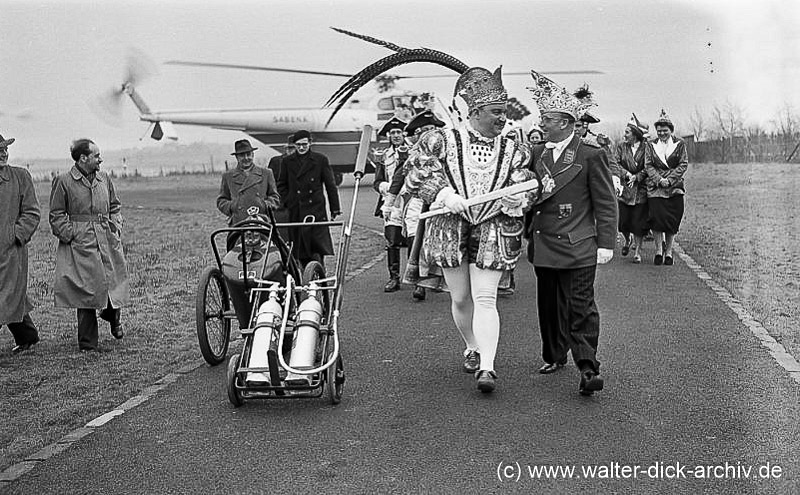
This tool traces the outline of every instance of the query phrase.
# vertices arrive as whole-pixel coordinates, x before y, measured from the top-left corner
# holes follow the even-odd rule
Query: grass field
[[[13,344],[9,331],[0,332],[0,423],[0,471],[128,399],[169,372],[201,359],[195,335],[194,302],[198,273],[213,259],[207,235],[225,222],[214,206],[220,176],[191,175],[115,181],[123,201],[126,228],[124,235],[132,292],[132,304],[122,311],[128,331],[122,342],[111,338],[107,324],[101,321],[100,353],[85,355],[77,352],[75,311],[53,308],[52,277],[56,242],[46,223],[49,183],[37,183],[37,192],[43,208],[43,219],[31,245],[29,293],[37,306],[32,315],[40,330],[42,341],[33,352],[15,357],[9,352]],[[781,164],[744,164],[722,165],[692,165],[687,176],[686,218],[677,240],[713,277],[731,291],[795,357],[800,357],[800,336],[796,327],[800,317],[800,242],[795,208],[800,202],[800,166]],[[354,229],[349,266],[355,268],[382,252],[382,238],[368,229]],[[381,229],[377,219],[370,228]]]
[[[77,346],[77,325],[75,309],[53,308],[52,276],[55,266],[56,238],[51,234],[47,218],[50,183],[36,183],[37,194],[42,210],[42,220],[29,248],[30,265],[29,294],[35,305],[32,317],[40,330],[41,343],[31,352],[14,357],[10,352],[14,340],[5,328],[0,335],[0,422],[0,470],[55,441],[68,432],[120,404],[171,371],[201,359],[195,328],[195,298],[197,281],[202,268],[214,261],[209,239],[210,232],[225,225],[225,217],[214,207],[220,180],[220,175],[184,175],[158,178],[115,180],[122,201],[126,227],[123,236],[131,288],[131,304],[122,311],[127,335],[119,342],[110,335],[108,324],[100,320],[100,353],[79,353]],[[382,252],[382,239],[367,229],[355,228],[352,235],[348,267],[358,267]],[[338,228],[331,228],[335,247],[338,240]],[[370,190],[363,195],[371,202],[374,195]],[[334,270],[333,258],[328,258],[329,272]]]

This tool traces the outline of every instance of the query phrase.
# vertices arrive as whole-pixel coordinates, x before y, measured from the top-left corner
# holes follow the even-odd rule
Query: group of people
[[[54,281],[55,306],[77,309],[78,346],[81,351],[94,352],[98,350],[98,316],[109,322],[111,335],[120,340],[125,335],[120,308],[129,302],[129,284],[121,236],[123,225],[120,202],[111,178],[100,169],[102,159],[99,147],[90,139],[77,139],[69,149],[74,163],[70,170],[54,177],[51,187],[49,221],[52,233],[58,240]],[[0,252],[4,253],[0,261],[0,323],[8,326],[15,340],[14,354],[27,351],[40,341],[38,331],[29,314],[32,308],[27,292],[28,257],[27,246],[38,227],[41,213],[30,174],[26,169],[8,165],[8,147],[15,142],[14,138],[5,139],[0,135],[0,233]]]
[[[474,374],[480,392],[493,392],[498,378],[495,362],[500,332],[497,297],[503,275],[513,273],[527,239],[527,258],[536,274],[538,319],[544,363],[538,372],[550,375],[565,366],[569,351],[579,371],[579,392],[587,396],[605,388],[597,355],[600,327],[594,289],[597,265],[611,261],[619,229],[626,239],[623,256],[632,248],[634,262],[641,262],[642,239],[651,230],[656,244],[655,264],[672,265],[673,240],[683,214],[683,177],[688,163],[684,142],[672,136],[675,127],[664,111],[654,124],[658,139],[647,141],[648,126],[633,116],[625,131],[625,139],[612,150],[608,139],[587,139],[593,101],[590,95],[570,92],[544,76],[532,71],[534,86],[530,89],[541,114],[538,128],[525,137],[506,124],[507,95],[500,73],[475,66],[463,72],[455,85],[454,99],[467,109],[463,121],[448,127],[428,109],[407,122],[394,117],[377,134],[389,140],[389,146],[372,154],[376,164],[374,187],[380,196],[375,215],[383,218],[389,278],[383,291],[396,292],[401,284],[400,253],[405,246],[409,252],[404,278],[416,284],[413,299],[425,300],[424,279],[442,278],[450,294],[452,319],[464,343],[462,370]],[[54,289],[56,305],[77,308],[79,349],[97,350],[97,314],[109,322],[113,337],[124,337],[119,308],[129,300],[128,281],[120,235],[124,224],[112,179],[99,169],[102,159],[96,143],[82,138],[72,144],[73,168],[53,179],[49,221],[58,242]],[[254,149],[248,139],[235,142],[236,168],[224,173],[216,205],[232,225],[246,218],[254,205],[264,214],[271,210],[287,222],[327,221],[341,214],[334,174],[325,156],[310,150],[311,134],[301,129],[291,137],[295,151],[276,158],[268,169],[254,166]],[[14,140],[0,138],[0,199],[3,203],[1,250],[12,254],[0,261],[0,274],[6,282],[0,289],[0,322],[7,323],[15,338],[14,353],[27,350],[39,340],[25,292],[28,244],[41,215],[28,171],[7,165],[8,147]],[[302,264],[334,253],[327,226],[289,231],[295,255]],[[420,219],[421,212],[430,211],[426,221]],[[228,238],[229,250],[236,240]]]

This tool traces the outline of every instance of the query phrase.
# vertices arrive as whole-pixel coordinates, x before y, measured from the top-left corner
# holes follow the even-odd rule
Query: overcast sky
[[[505,71],[594,69],[604,75],[551,76],[569,89],[588,82],[600,106],[595,110],[606,124],[621,128],[633,113],[651,123],[663,107],[681,124],[696,107],[709,115],[713,105],[730,101],[742,107],[748,120],[768,127],[782,105],[789,104],[800,114],[800,2],[794,0],[724,1],[700,0],[645,1],[637,0],[593,1],[462,1],[408,0],[294,1],[183,0],[73,1],[0,0],[0,135],[18,138],[12,149],[11,162],[21,158],[66,156],[71,139],[89,135],[105,150],[158,144],[141,139],[147,128],[130,102],[124,101],[122,127],[113,127],[90,111],[88,101],[122,81],[128,46],[144,51],[160,70],[137,87],[152,109],[249,108],[320,106],[341,83],[341,79],[257,72],[213,70],[162,65],[171,59],[353,72],[388,54],[388,50],[340,35],[328,28],[334,26],[370,35],[408,47],[425,46],[446,52],[473,66],[492,68],[502,64]],[[241,133],[179,126],[181,143],[202,140],[232,143]],[[454,79],[404,81],[404,89],[435,91],[439,96],[450,97]],[[504,80],[511,94],[533,107],[528,90],[530,77],[508,77]],[[442,73],[432,66],[409,66],[397,70],[400,74]]]

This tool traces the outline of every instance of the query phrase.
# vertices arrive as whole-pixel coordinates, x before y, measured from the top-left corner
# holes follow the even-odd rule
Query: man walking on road
[[[129,302],[129,284],[121,237],[123,222],[120,202],[110,177],[99,169],[102,160],[98,146],[90,139],[78,139],[71,146],[71,156],[75,162],[70,171],[54,177],[51,190],[49,220],[53,234],[58,238],[54,292],[56,306],[77,308],[78,330],[78,343],[81,351],[98,351],[98,330],[96,310],[101,309],[100,317],[110,323],[111,335],[120,340],[124,335],[120,308]]]
[[[575,120],[593,103],[588,99],[578,99],[544,76],[532,72],[535,84],[531,90],[541,114],[541,125],[546,143],[534,146],[531,165],[541,185],[541,194],[528,214],[528,260],[533,263],[537,281],[538,312],[544,364],[538,371],[544,374],[553,373],[566,364],[567,351],[571,349],[573,358],[581,373],[579,392],[586,396],[603,389],[604,381],[598,376],[600,363],[596,359],[599,334],[599,315],[594,298],[595,267],[611,260],[617,232],[617,204],[606,154],[602,149],[584,143],[574,131]]]
[[[28,350],[40,340],[38,331],[29,314],[33,306],[27,296],[28,254],[27,246],[38,226],[40,219],[40,210],[30,173],[25,169],[8,165],[8,146],[15,142],[14,138],[6,139],[0,134],[0,254],[0,326],[7,325],[13,336],[16,344],[11,350],[14,355]]]

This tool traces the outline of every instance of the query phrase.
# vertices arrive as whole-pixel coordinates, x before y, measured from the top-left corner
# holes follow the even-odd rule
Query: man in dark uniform
[[[609,137],[601,133],[594,133],[589,128],[589,124],[598,124],[601,120],[589,110],[584,110],[575,123],[575,133],[582,139],[584,143],[601,148],[606,154],[610,169],[612,173],[612,178],[615,194],[620,195],[623,188],[620,178],[622,172],[618,163],[617,163],[615,154],[610,147],[611,141]],[[592,93],[585,84],[572,93],[580,100],[586,99],[591,102]]]
[[[529,261],[533,264],[537,280],[537,302],[543,352],[544,364],[539,371],[546,374],[556,371],[566,363],[566,352],[570,349],[581,374],[579,393],[589,395],[603,388],[604,382],[599,376],[599,363],[596,358],[599,333],[599,315],[594,298],[594,283],[597,264],[607,263],[612,258],[617,230],[617,201],[613,190],[611,173],[606,155],[601,149],[584,143],[574,131],[575,121],[592,102],[586,99],[580,100],[549,79],[533,72],[535,87],[530,88],[540,110],[541,125],[546,143],[534,146],[531,165],[541,185],[541,195],[528,215]]]
[[[311,151],[311,134],[306,130],[300,130],[293,135],[292,140],[297,152],[284,157],[277,183],[282,205],[287,209],[289,222],[302,222],[308,220],[323,222],[328,220],[326,209],[326,194],[332,221],[341,213],[338,192],[333,172],[328,160],[324,155]],[[308,261],[316,260],[323,264],[325,255],[333,255],[334,251],[328,227],[299,227],[290,229],[290,239],[293,243],[293,254],[304,266]]]
[[[379,197],[374,216],[382,217],[384,222],[384,234],[386,242],[387,260],[389,279],[384,288],[384,292],[394,292],[400,289],[400,248],[406,245],[406,241],[402,233],[402,210],[389,210],[385,215],[382,211],[382,207],[388,194],[393,175],[398,168],[402,167],[408,156],[408,147],[406,143],[404,129],[407,123],[394,116],[383,125],[377,134],[378,138],[387,138],[390,146],[374,152],[375,160],[375,175],[373,186]]]

